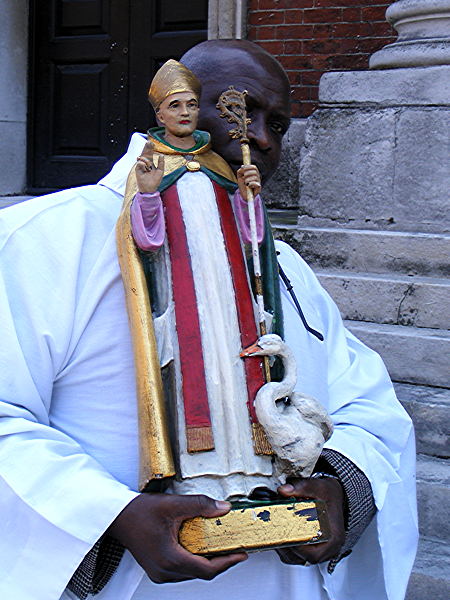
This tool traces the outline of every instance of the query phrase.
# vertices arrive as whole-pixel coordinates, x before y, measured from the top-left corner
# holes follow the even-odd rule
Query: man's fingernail
[[[228,509],[231,507],[231,503],[226,501],[215,500],[216,508],[220,510],[223,510]]]
[[[283,491],[286,493],[290,493],[294,492],[294,487],[290,484],[286,484],[282,486]]]

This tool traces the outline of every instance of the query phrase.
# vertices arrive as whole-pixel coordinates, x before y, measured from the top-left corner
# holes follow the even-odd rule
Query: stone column
[[[450,0],[398,0],[387,9],[386,18],[398,32],[398,38],[396,42],[388,45],[379,51],[373,54],[370,60],[370,68],[421,67],[435,65],[450,65]]]
[[[0,173],[0,195],[10,195],[22,193],[25,187],[26,171],[26,126],[27,104],[27,57],[28,21],[28,0],[18,0],[14,2],[3,0],[0,4],[2,11],[2,18],[0,22],[0,78],[1,82],[0,95],[0,155],[6,159],[2,161],[4,166]]]
[[[224,39],[228,38],[241,39],[246,37],[246,20],[247,4],[246,0],[209,0],[208,13],[208,39]]]

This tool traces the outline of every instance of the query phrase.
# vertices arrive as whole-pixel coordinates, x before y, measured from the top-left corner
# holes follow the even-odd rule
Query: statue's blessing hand
[[[137,163],[135,169],[138,189],[140,193],[152,193],[156,192],[164,175],[164,156],[159,154],[157,166],[154,165],[153,158],[153,151],[154,147],[152,141],[147,141],[140,156],[137,157]]]

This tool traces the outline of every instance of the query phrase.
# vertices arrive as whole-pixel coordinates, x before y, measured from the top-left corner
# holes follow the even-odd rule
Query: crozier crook
[[[251,158],[247,127],[251,124],[251,120],[247,116],[246,100],[247,90],[241,92],[235,89],[234,86],[229,86],[229,88],[220,95],[216,108],[220,111],[220,117],[226,119],[229,123],[233,123],[237,126],[227,133],[234,139],[239,139],[242,153],[243,165],[251,165]],[[259,330],[260,336],[267,333],[265,318],[262,279],[262,272],[260,263],[259,248],[257,237],[255,209],[253,192],[250,186],[247,190],[247,200],[251,237],[251,244],[253,263],[253,271],[257,305],[258,309]],[[264,356],[264,366],[265,378],[268,383],[271,379],[270,368],[268,359]]]
[[[268,334],[261,337],[256,344],[247,348],[241,353],[241,357],[254,356],[281,356],[284,368],[283,381],[267,383],[260,388],[255,399],[255,409],[258,418],[276,455],[275,466],[282,481],[289,476],[310,477],[325,442],[330,438],[333,431],[333,425],[326,410],[312,397],[293,391],[297,380],[296,365],[292,351],[278,335]]]

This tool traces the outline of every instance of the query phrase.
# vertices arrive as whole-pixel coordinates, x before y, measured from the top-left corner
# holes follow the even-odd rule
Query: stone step
[[[417,449],[418,453],[444,458],[450,458],[450,389],[448,389],[399,383],[394,383],[398,398],[413,420],[415,428]]]
[[[418,551],[412,574],[410,580],[405,600],[424,600],[428,599],[437,600],[448,600],[450,597],[450,545],[442,541],[424,537],[420,539]]]
[[[419,522],[419,528],[421,535],[432,537],[438,540],[450,542],[450,460],[435,458],[423,455],[418,455],[417,460],[417,487]]]
[[[417,276],[408,276],[321,270],[314,270],[322,284],[336,302],[344,319],[429,328],[444,329],[450,329],[450,280],[441,278]]]
[[[344,228],[306,227],[299,227],[293,219],[294,215],[292,211],[286,214],[281,211],[270,211],[269,215],[274,228],[275,238],[282,239],[294,247],[313,268],[332,269],[340,269],[348,271],[378,273],[400,273],[404,275],[415,275],[444,277],[450,274],[450,235],[413,232],[393,232]]]
[[[345,321],[345,325],[361,340],[380,354],[385,362],[392,379],[399,382],[448,388],[450,384],[450,332],[445,330],[409,327],[398,325],[391,325],[370,323],[354,321]]]

